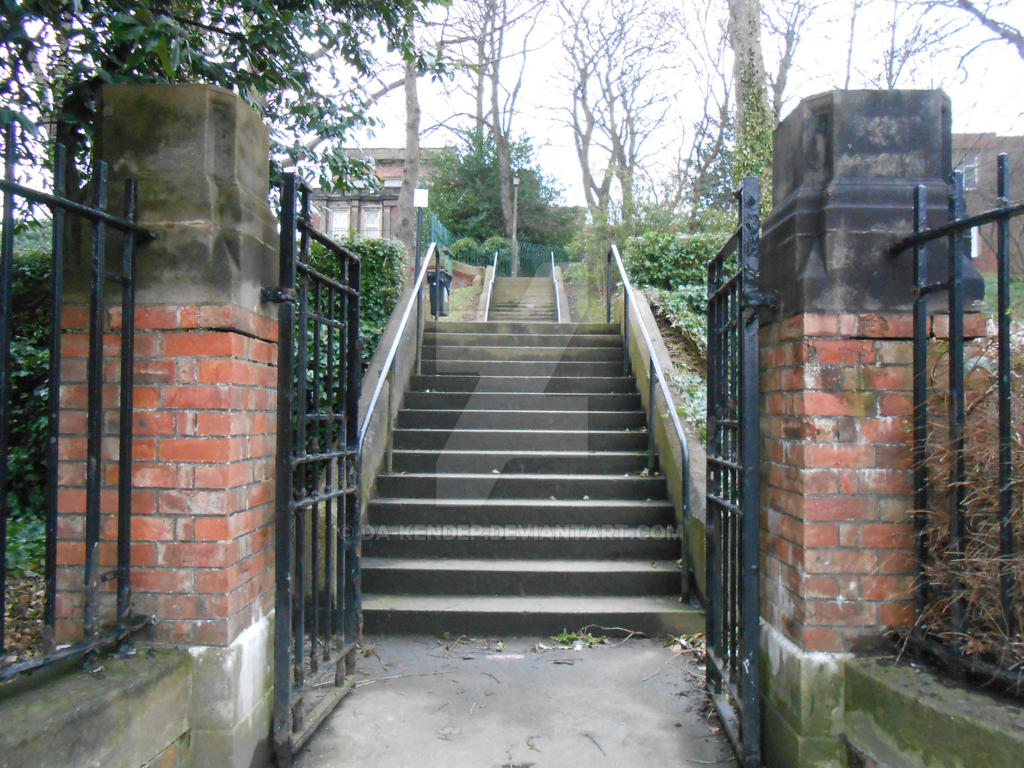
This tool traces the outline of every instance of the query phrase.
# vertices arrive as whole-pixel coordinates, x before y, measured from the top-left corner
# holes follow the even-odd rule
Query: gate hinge
[[[741,300],[741,304],[744,309],[752,309],[771,308],[775,307],[777,300],[774,294],[769,292],[763,293],[755,291],[745,291],[742,296]]]
[[[282,303],[297,300],[297,291],[293,288],[262,288],[260,294],[261,300],[265,302]]]

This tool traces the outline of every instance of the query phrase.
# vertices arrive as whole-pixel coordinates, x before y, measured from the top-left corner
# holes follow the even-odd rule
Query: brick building
[[[405,148],[349,148],[344,151],[352,158],[368,161],[372,164],[381,183],[375,188],[364,185],[351,190],[332,192],[317,190],[313,195],[314,225],[336,238],[343,238],[353,231],[363,237],[371,238],[380,237],[389,238],[395,236],[395,228],[398,218],[398,199],[405,169]],[[443,148],[421,148],[419,186],[429,186],[429,178],[433,171],[432,157]]]
[[[997,156],[1002,153],[1009,154],[1011,171],[1010,199],[1018,201],[1024,198],[1024,136],[1000,136],[993,133],[952,134],[953,164],[955,169],[963,172],[967,212],[972,215],[997,207]],[[972,231],[972,255],[980,272],[990,275],[995,273],[995,224],[989,224]],[[1015,279],[1024,277],[1024,220],[1018,219],[1010,222],[1011,243],[1010,260]]]

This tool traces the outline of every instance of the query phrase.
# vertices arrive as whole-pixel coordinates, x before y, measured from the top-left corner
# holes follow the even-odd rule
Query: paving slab
[[[708,709],[702,689],[703,669],[692,651],[677,652],[660,640],[611,638],[608,645],[559,648],[552,638],[455,639],[420,636],[365,637],[356,663],[357,687],[347,696],[298,757],[296,768],[400,767],[413,766],[467,768],[563,768],[570,765],[602,765],[624,768],[735,766],[735,760],[720,725]]]

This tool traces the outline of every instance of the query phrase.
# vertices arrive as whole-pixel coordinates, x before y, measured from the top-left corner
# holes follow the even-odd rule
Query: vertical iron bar
[[[630,292],[626,290],[626,286],[624,284],[623,292],[623,376],[631,376],[633,367],[630,364]]]
[[[117,602],[116,612],[118,630],[124,630],[129,615],[131,594],[130,583],[131,559],[131,508],[133,453],[133,409],[135,313],[135,234],[126,230],[124,237],[121,269],[122,281],[121,310],[122,314],[121,329],[120,391],[118,479]],[[125,185],[124,218],[132,222],[136,220],[137,197],[136,182],[130,178]]]
[[[323,411],[326,452],[332,454],[325,464],[325,486],[330,493],[340,486],[337,455],[345,449],[338,439],[337,380],[334,375],[335,365],[335,338],[337,331],[332,321],[325,324],[326,342],[326,364],[324,388],[325,394]],[[342,503],[335,497],[326,501],[324,543],[326,558],[324,569],[325,589],[325,610],[327,614],[327,631],[328,641],[325,645],[325,661],[328,654],[330,641],[339,634],[339,626],[337,606],[337,584],[335,577],[337,572],[338,536],[337,513]],[[331,321],[337,320],[337,293],[332,286],[326,286],[327,295],[324,316]],[[341,268],[344,275],[344,259],[341,258]]]
[[[50,356],[48,366],[48,421],[46,509],[44,628],[44,649],[48,654],[55,649],[56,601],[56,571],[60,413],[62,319],[64,282],[63,277],[65,216],[63,206],[54,206],[52,210],[52,227]],[[66,196],[66,148],[58,143],[55,147],[54,168],[54,194],[59,197]]]
[[[756,309],[748,309],[749,315],[743,318],[744,307],[738,306],[737,318],[743,329],[739,333],[741,373],[739,383],[740,420],[742,431],[740,443],[742,473],[742,530],[740,536],[742,575],[738,584],[742,627],[740,632],[742,681],[740,686],[743,721],[742,738],[747,759],[751,765],[760,765],[760,654],[759,650],[760,582],[759,566],[760,504],[759,474],[760,470],[759,385],[759,319]],[[741,276],[740,296],[756,293],[754,282],[758,273],[759,210],[760,198],[757,177],[746,177],[741,184],[741,237],[737,268]]]
[[[416,285],[416,348],[415,371],[418,376],[422,371],[421,358],[423,320],[422,315],[422,288]],[[415,256],[415,265],[412,279],[414,283],[419,274],[421,261],[422,238],[421,234],[423,214],[423,207],[417,209]]]
[[[718,302],[715,294],[717,286],[717,257],[713,257],[707,264],[707,284],[708,300],[706,314],[706,328],[708,343],[708,359],[706,389],[707,458],[706,463],[707,487],[706,533],[705,539],[707,551],[705,569],[708,609],[706,615],[706,628],[708,649],[707,678],[715,692],[721,691],[711,658],[720,651],[718,612],[722,597],[718,572],[720,555],[718,543],[719,509],[717,501],[720,469],[713,461],[718,455],[718,431],[716,411],[718,378],[721,374],[717,320]]]
[[[319,599],[320,593],[319,587],[320,563],[322,555],[320,543],[320,516],[323,504],[317,502],[309,507],[310,521],[310,583],[309,587],[311,623],[310,642],[310,671],[314,677],[319,671],[318,648],[321,638]],[[320,331],[323,323],[316,317],[321,316],[321,282],[309,275],[308,280],[312,283],[310,301],[313,309],[311,321],[312,335],[312,381],[303,417],[314,416],[318,413],[322,388],[321,373],[321,350]],[[319,494],[321,460],[307,465],[309,494],[314,498]],[[323,455],[330,447],[320,444],[323,424],[318,420],[311,423],[314,434],[313,452]],[[304,262],[308,264],[308,241],[304,237],[302,255]],[[306,203],[306,196],[303,192],[303,208]]]
[[[611,264],[612,254],[610,248],[606,257],[606,305],[606,322],[610,324],[612,321],[612,312],[611,308],[612,296],[612,283]]]
[[[355,642],[362,632],[360,575],[361,567],[359,557],[361,514],[361,459],[358,455],[359,405],[361,386],[361,366],[359,356],[360,281],[361,263],[353,258],[350,263],[349,286],[354,292],[348,300],[348,341],[346,351],[349,358],[346,398],[346,421],[347,425],[346,462],[352,465],[352,481],[347,487],[353,489],[345,496],[347,512],[346,528],[347,540],[346,548],[345,601],[346,612],[345,635],[346,642]]]
[[[5,649],[6,582],[7,566],[7,527],[9,510],[7,500],[9,427],[10,411],[8,407],[10,383],[10,360],[12,309],[12,266],[14,251],[14,194],[5,191],[3,203],[3,229],[0,241],[0,653]],[[4,165],[4,178],[13,182],[16,154],[16,143],[15,123],[10,123],[5,132]]]
[[[918,612],[922,611],[927,602],[928,582],[924,575],[928,554],[928,544],[925,532],[928,514],[928,476],[926,458],[928,411],[927,400],[927,343],[928,297],[920,292],[927,279],[925,252],[924,246],[918,245],[913,248],[913,272],[914,290],[913,313],[913,435],[912,457],[913,461],[915,546],[917,557],[915,595]],[[916,185],[914,196],[914,234],[918,234],[927,227],[927,191],[925,185]]]
[[[84,622],[86,637],[92,639],[98,636],[99,628],[98,603],[100,583],[99,545],[101,521],[102,455],[102,418],[104,310],[103,288],[106,240],[106,223],[98,219],[93,225],[91,272],[87,377],[88,381],[87,428],[87,467],[85,557],[85,599]],[[105,212],[107,204],[107,164],[101,161],[96,164],[95,175],[97,201],[96,208]]]
[[[647,415],[648,431],[648,469],[653,473],[656,467],[655,422],[655,416],[656,412],[655,405],[655,374],[654,355],[653,348],[650,353],[648,372],[648,411]]]
[[[432,289],[433,307],[432,305],[435,327],[441,310],[441,294],[440,283],[441,279],[440,262],[440,248],[435,248],[435,259],[434,282]]]
[[[338,421],[338,444],[342,452],[338,469],[338,481],[341,488],[348,489],[350,482],[350,463],[347,448],[349,439],[347,406],[346,402],[347,392],[349,357],[347,344],[348,340],[348,308],[349,296],[347,292],[341,291],[338,297],[338,319],[344,324],[338,330],[338,363],[339,367],[336,398],[337,411],[335,415]],[[336,564],[336,592],[335,600],[338,622],[335,635],[344,636],[345,624],[346,535],[349,497],[345,495],[337,500],[337,520],[336,543],[338,554]],[[346,251],[342,256],[344,284],[349,285],[351,262]]]
[[[293,397],[295,338],[295,305],[291,299],[279,303],[278,318],[279,328],[277,402],[277,444],[275,494],[275,548],[276,566],[274,700],[274,738],[278,760],[290,763],[292,718],[291,709],[292,681],[291,651],[293,548],[293,495],[292,454],[294,444]],[[294,291],[296,284],[295,247],[296,214],[295,177],[293,173],[285,173],[282,184],[281,199],[279,286],[284,291]]]
[[[965,492],[964,482],[966,472],[964,431],[965,419],[964,364],[963,271],[961,237],[959,233],[949,237],[948,256],[948,267],[950,282],[948,295],[950,368],[949,373],[949,421],[951,461],[949,479],[949,503],[951,564],[956,572],[962,571],[965,530],[964,508]],[[955,221],[963,217],[963,177],[961,172],[955,172],[950,217]],[[963,631],[966,607],[962,598],[953,604],[952,617],[957,631]]]
[[[1004,217],[997,222],[998,359],[999,478],[999,510],[998,514],[1000,543],[1000,595],[1007,637],[1013,637],[1016,632],[1016,614],[1014,600],[1014,579],[1011,559],[1014,553],[1014,531],[1011,516],[1013,496],[1012,481],[1013,477],[1012,434],[1013,419],[1011,393],[1011,362],[1010,307],[1009,220]],[[1010,204],[1010,162],[1008,154],[1002,153],[997,157],[997,196],[1002,207]]]

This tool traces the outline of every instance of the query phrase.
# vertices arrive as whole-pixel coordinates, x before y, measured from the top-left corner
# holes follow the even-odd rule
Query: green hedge
[[[361,316],[360,335],[363,344],[362,355],[364,366],[369,362],[406,282],[406,261],[404,247],[398,241],[375,238],[351,238],[341,241],[342,245],[360,257]],[[314,250],[311,256],[313,266],[327,275],[340,278],[340,263],[325,249],[321,247]]]

